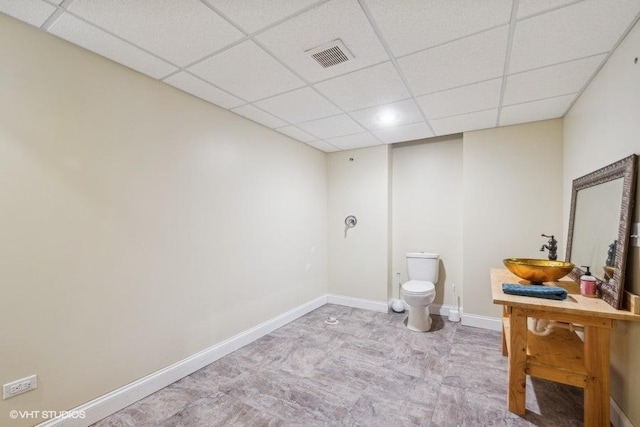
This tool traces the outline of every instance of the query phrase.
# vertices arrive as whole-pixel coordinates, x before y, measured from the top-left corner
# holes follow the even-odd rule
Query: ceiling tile
[[[252,41],[246,41],[189,68],[189,71],[227,91],[250,102],[301,87],[306,84],[297,77]]]
[[[384,63],[316,84],[315,88],[345,110],[350,111],[383,104],[408,98],[410,95],[392,63],[386,62]]]
[[[561,117],[565,114],[571,103],[576,98],[577,94],[571,94],[553,98],[515,105],[511,106],[503,107],[500,116],[500,126],[543,120]]]
[[[195,96],[227,109],[239,106],[245,103],[245,102],[186,72],[180,72],[164,80],[164,82]]]
[[[176,67],[109,34],[71,15],[65,13],[55,21],[48,31],[53,34],[112,60],[155,78],[161,78],[177,70]]]
[[[259,1],[217,0],[205,0],[220,12],[239,26],[248,33],[252,33],[264,27],[274,23],[303,9],[318,1],[319,0],[279,0]]]
[[[309,87],[305,87],[294,91],[256,102],[257,106],[267,111],[292,123],[298,123],[339,114],[341,111]]]
[[[417,98],[418,103],[422,108],[428,119],[434,119],[463,114],[478,111],[490,109],[498,107],[502,83],[502,78],[491,80],[458,88],[443,91]]]
[[[381,145],[381,143],[370,133],[367,132],[363,133],[338,137],[325,140],[328,143],[342,150],[361,148],[372,146]]]
[[[346,114],[339,115],[298,124],[297,126],[308,133],[315,136],[319,139],[325,139],[364,132],[365,130]]]
[[[500,110],[500,125],[559,117],[564,113],[623,34],[640,14],[640,0],[404,0],[400,2],[381,0],[187,0],[0,0],[0,11],[37,26],[53,21],[49,32],[180,89],[325,151],[390,143],[494,126]],[[356,58],[348,62],[323,69],[305,51],[340,38]],[[509,64],[505,64],[512,3],[517,5],[517,17]],[[381,115],[392,108],[399,117],[396,123],[386,127],[378,121]],[[400,56],[390,63],[385,47]],[[502,107],[498,107],[502,85],[504,89]],[[505,68],[509,77],[501,78]]]
[[[517,16],[517,19],[521,19],[526,17],[560,7],[567,4],[576,2],[576,0],[519,0]]]
[[[238,107],[231,110],[233,112],[265,126],[272,128],[282,127],[288,124],[280,119],[276,117],[259,109],[252,105],[243,105],[245,106]]]
[[[287,126],[275,129],[275,130],[301,142],[308,143],[317,140],[317,138],[292,125]]]
[[[39,27],[54,13],[57,8],[42,1],[36,0],[27,1],[23,0],[2,0],[0,3],[0,12],[4,13],[34,26]]]
[[[392,126],[380,123],[380,117],[385,114],[398,114],[398,119],[393,125],[398,126],[424,121],[424,119],[416,103],[411,99],[407,100],[361,110],[350,113],[351,117],[353,118],[369,131],[378,130],[387,128]]]
[[[119,0],[76,0],[67,8],[72,12],[133,43],[177,65],[184,66],[243,37],[242,33],[208,7],[198,0],[167,0],[141,1]]]
[[[274,27],[259,35],[256,39],[296,72],[308,81],[314,82],[326,79],[387,60],[388,56],[362,10],[356,0],[334,0],[325,3],[311,10]],[[330,42],[336,39],[341,39],[349,51],[354,55],[354,59],[324,69],[305,51]]]
[[[338,148],[331,145],[324,141],[313,141],[306,144],[308,145],[322,151],[327,152],[327,153],[341,151]]]
[[[433,133],[425,122],[420,122],[407,125],[384,129],[372,132],[376,137],[385,143],[389,144],[399,142],[416,140],[435,136]]]
[[[499,28],[443,45],[401,58],[398,62],[414,95],[421,95],[498,77],[503,74],[508,34],[508,25]]]
[[[438,136],[468,131],[495,127],[497,118],[497,109],[490,110],[435,120],[430,121],[431,125]]]
[[[518,22],[515,30],[509,68],[510,73],[518,72],[557,63],[606,52],[611,49],[640,11],[640,0],[622,0],[610,1],[586,0],[582,2]]]
[[[508,76],[504,94],[503,105],[508,105],[552,97],[572,93],[579,92],[607,55],[599,55],[587,58]]]
[[[510,19],[512,0],[411,0],[400,3],[396,1],[382,0],[365,0],[391,49],[396,56],[402,56],[426,48],[434,46],[508,23]]]

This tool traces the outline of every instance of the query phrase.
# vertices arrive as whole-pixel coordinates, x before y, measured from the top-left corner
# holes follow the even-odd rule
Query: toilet
[[[409,316],[407,322],[407,328],[413,331],[425,332],[431,330],[431,318],[429,314],[429,305],[434,301],[435,295],[435,284],[438,278],[439,260],[439,254],[423,252],[412,252],[406,254],[407,262],[408,281],[403,284],[401,288],[401,295],[409,307]]]

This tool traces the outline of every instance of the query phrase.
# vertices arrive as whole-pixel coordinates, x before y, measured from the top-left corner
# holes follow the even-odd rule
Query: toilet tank
[[[431,282],[435,284],[438,280],[439,260],[439,254],[424,252],[412,252],[406,254],[407,260],[407,264],[408,280],[419,280]]]

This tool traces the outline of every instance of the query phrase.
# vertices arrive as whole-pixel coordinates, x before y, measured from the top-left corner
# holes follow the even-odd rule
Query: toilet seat
[[[428,281],[411,280],[402,284],[402,291],[407,295],[428,295],[435,292],[435,287],[433,283]]]

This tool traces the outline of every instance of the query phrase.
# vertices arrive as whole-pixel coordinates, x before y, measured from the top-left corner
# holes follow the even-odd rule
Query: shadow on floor
[[[528,377],[527,382],[527,414],[522,418],[537,426],[555,426],[578,427],[583,426],[583,422],[578,421],[583,419],[584,404],[584,391],[580,388],[541,379]],[[563,419],[562,424],[550,423],[549,420],[558,420]]]
[[[440,316],[432,315],[432,323],[431,327],[429,331],[421,332],[413,331],[411,332],[420,333],[428,333],[435,332],[441,330],[445,327],[445,323],[442,317]],[[404,317],[403,324],[406,326],[408,322],[408,317]]]

